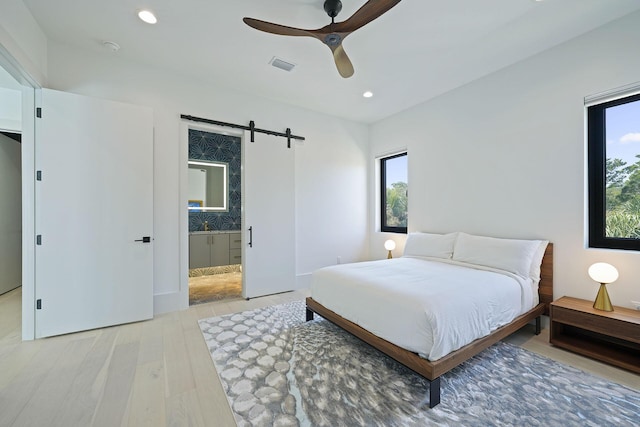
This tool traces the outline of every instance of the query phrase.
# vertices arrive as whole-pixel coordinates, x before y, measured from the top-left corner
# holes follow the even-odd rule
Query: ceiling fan
[[[349,18],[342,22],[335,23],[335,18],[342,9],[342,2],[338,0],[325,0],[324,9],[331,19],[331,23],[319,29],[311,30],[290,27],[246,17],[243,20],[246,24],[258,30],[278,35],[295,36],[303,36],[316,38],[329,47],[333,53],[335,63],[340,75],[345,78],[351,77],[354,73],[354,68],[342,45],[343,40],[351,33],[379,17],[398,4],[402,0],[369,0]]]

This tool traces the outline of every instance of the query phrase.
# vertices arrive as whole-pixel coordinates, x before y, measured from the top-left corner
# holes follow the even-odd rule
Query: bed
[[[540,333],[540,316],[548,313],[548,306],[553,298],[553,245],[546,241],[534,240],[499,239],[462,233],[438,234],[428,233],[409,233],[402,258],[332,266],[314,271],[310,297],[306,301],[308,321],[315,313],[336,324],[429,380],[430,384],[429,406],[433,407],[440,402],[440,376],[531,322],[535,321],[536,334]]]

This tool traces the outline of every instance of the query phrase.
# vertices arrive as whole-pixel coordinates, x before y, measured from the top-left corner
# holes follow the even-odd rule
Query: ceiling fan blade
[[[309,30],[291,27],[246,17],[242,19],[246,24],[258,30],[269,33],[279,35],[312,37],[317,39],[329,47],[332,51],[334,56],[334,60],[339,73],[343,78],[350,78],[354,73],[354,68],[342,45],[342,41],[352,32],[358,29],[381,16],[402,1],[400,0],[368,0],[365,4],[358,9],[352,16],[345,21],[337,23],[333,23],[333,14],[331,23],[319,29]]]
[[[402,0],[369,0],[349,18],[345,21],[335,24],[333,31],[338,32],[352,32],[358,29],[379,17],[398,4]]]
[[[343,78],[347,78],[351,77],[354,73],[354,69],[352,64],[349,58],[343,48],[341,44],[334,47],[330,46],[333,52],[335,63],[337,67],[339,73]]]
[[[251,27],[261,31],[273,34],[289,36],[301,36],[316,37],[311,31],[292,27],[285,26],[264,21],[252,18],[245,17],[243,20],[245,23]]]

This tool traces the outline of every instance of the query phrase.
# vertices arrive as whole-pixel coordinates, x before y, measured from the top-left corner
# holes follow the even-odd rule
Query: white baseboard
[[[164,313],[182,310],[181,303],[180,305],[181,298],[181,294],[178,292],[174,292],[172,293],[158,294],[154,295],[154,316]]]

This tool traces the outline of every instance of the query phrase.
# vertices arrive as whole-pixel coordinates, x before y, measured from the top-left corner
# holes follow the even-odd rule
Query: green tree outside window
[[[611,237],[640,239],[640,153],[635,163],[629,166],[620,159],[606,159],[606,236]]]

